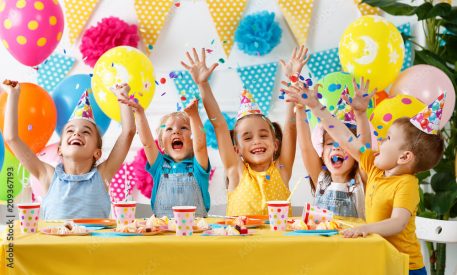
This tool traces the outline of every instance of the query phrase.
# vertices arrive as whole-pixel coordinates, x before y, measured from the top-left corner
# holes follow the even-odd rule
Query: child
[[[103,218],[108,218],[111,206],[108,191],[110,181],[122,164],[127,154],[135,133],[135,127],[131,110],[126,106],[121,106],[122,124],[122,131],[108,158],[103,163],[96,165],[101,156],[102,139],[95,123],[89,101],[88,91],[84,92],[69,121],[63,129],[58,152],[63,161],[55,168],[40,160],[18,136],[18,104],[20,93],[20,86],[16,81],[9,85],[4,85],[4,89],[8,94],[5,113],[5,120],[4,137],[12,152],[30,173],[39,180],[46,195],[42,201],[40,214],[43,219]],[[130,88],[128,84],[117,85],[113,91],[118,98],[125,98]]]
[[[297,105],[297,110],[296,114],[298,138],[304,165],[309,174],[315,196],[315,205],[332,211],[338,216],[355,217],[364,218],[364,186],[361,174],[364,175],[359,170],[358,163],[343,149],[336,143],[332,137],[319,126],[314,130],[319,134],[322,150],[315,150],[311,141],[311,134],[307,119],[306,111],[303,105]],[[349,100],[345,98],[347,93],[347,88],[343,91],[343,95],[336,109],[336,117],[342,119],[351,132],[356,133],[356,127],[360,134],[360,139],[364,141],[364,144],[371,142],[369,125],[362,125],[366,116],[366,110],[375,90],[371,95],[365,94],[368,89],[369,81],[365,83],[362,77],[360,89],[354,79],[353,83],[355,91],[355,95],[353,99]],[[352,109],[347,112],[346,100],[348,100]],[[354,118],[357,122],[359,127],[357,127]]]
[[[431,169],[438,163],[443,153],[444,143],[439,133],[439,125],[444,99],[444,94],[438,98],[439,102],[431,104],[423,113],[432,113],[436,118],[432,124],[420,113],[413,118],[402,118],[395,120],[388,132],[387,137],[380,146],[379,152],[375,153],[362,144],[341,122],[334,118],[319,102],[316,97],[317,87],[312,91],[305,88],[289,87],[288,92],[288,99],[293,102],[308,106],[315,115],[320,118],[326,131],[359,162],[361,167],[368,175],[366,200],[365,201],[366,218],[367,224],[343,231],[345,237],[357,237],[375,233],[384,237],[400,251],[409,255],[410,263],[410,274],[426,274],[419,243],[415,234],[415,219],[419,198],[419,190],[418,181],[414,174]],[[430,107],[434,105],[435,110]]]
[[[205,218],[210,208],[209,181],[209,173],[211,169],[206,146],[206,138],[201,120],[198,113],[198,101],[194,100],[183,112],[175,112],[162,117],[158,130],[158,142],[164,153],[160,153],[155,143],[143,109],[138,103],[130,101],[121,100],[133,108],[140,139],[143,145],[147,159],[146,169],[154,179],[154,184],[151,199],[151,206],[155,216],[173,216],[172,206],[196,206],[196,216]]]
[[[292,104],[288,105],[286,125],[281,148],[281,134],[280,127],[272,123],[262,113],[249,92],[243,90],[242,99],[242,105],[237,117],[237,121],[234,130],[234,139],[232,144],[230,132],[208,83],[208,78],[218,64],[213,64],[209,69],[206,65],[205,49],[202,49],[201,56],[193,48],[193,59],[187,51],[187,55],[190,64],[180,63],[189,71],[202,94],[203,103],[209,118],[215,130],[220,153],[228,181],[228,194],[227,215],[268,215],[266,202],[270,200],[287,200],[290,194],[287,186],[291,176],[295,153],[296,131]],[[300,72],[306,62],[305,57],[307,52],[302,46],[298,52],[295,50],[291,61],[286,66],[286,72],[290,75],[296,72]]]

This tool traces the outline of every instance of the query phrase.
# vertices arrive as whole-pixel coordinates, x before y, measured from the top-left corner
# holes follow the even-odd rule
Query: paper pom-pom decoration
[[[135,174],[133,166],[130,164],[125,163],[121,167],[111,181],[110,188],[110,194],[112,202],[122,201],[126,199],[125,197],[126,193],[129,195],[132,193],[132,190],[136,183],[135,180]]]
[[[235,33],[235,40],[240,50],[249,55],[260,56],[267,54],[280,43],[282,31],[278,23],[274,20],[275,14],[271,12],[262,11],[260,12],[249,15],[242,19]]]
[[[152,191],[153,185],[153,179],[151,175],[145,170],[147,159],[143,148],[141,148],[137,153],[131,165],[135,174],[136,178],[136,187],[145,197],[150,198],[151,198]]]
[[[125,46],[138,47],[139,37],[137,25],[130,25],[124,21],[116,17],[103,18],[97,25],[86,30],[82,38],[80,49],[85,63],[93,68],[98,59],[107,51],[112,48],[119,46]]]
[[[217,150],[218,146],[218,145],[213,126],[211,123],[211,118],[210,118],[205,121],[204,126],[204,130],[206,134],[206,138],[207,146]],[[229,129],[231,130],[234,128],[235,122],[235,118],[231,117],[227,114],[224,112],[222,113],[227,124]]]

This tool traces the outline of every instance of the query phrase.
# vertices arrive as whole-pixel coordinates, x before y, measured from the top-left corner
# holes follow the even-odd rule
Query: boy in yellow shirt
[[[432,121],[421,112],[413,118],[401,118],[396,120],[389,129],[387,137],[380,146],[379,152],[374,152],[366,147],[337,119],[333,117],[317,99],[317,86],[312,90],[307,89],[305,85],[299,85],[286,87],[287,96],[286,101],[308,106],[314,115],[320,119],[325,130],[333,137],[336,142],[350,154],[359,162],[362,170],[366,172],[368,176],[366,190],[365,207],[367,224],[343,231],[345,237],[364,237],[371,233],[375,233],[384,237],[400,251],[410,256],[409,275],[426,274],[419,243],[415,234],[415,217],[420,198],[418,181],[414,174],[431,169],[438,163],[442,156],[444,148],[444,142],[439,133],[439,125],[444,99],[444,94],[428,107],[428,114],[433,113],[436,118]],[[368,121],[359,123],[369,127]],[[363,95],[368,98],[373,95]]]

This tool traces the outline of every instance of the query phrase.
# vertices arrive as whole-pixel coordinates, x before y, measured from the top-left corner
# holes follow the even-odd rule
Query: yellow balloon
[[[411,118],[423,110],[426,106],[423,102],[419,100],[412,96],[406,95],[398,95],[391,98],[384,99],[378,106],[376,106],[370,118],[370,121],[374,129],[374,135],[378,138],[386,138],[388,130],[394,121],[402,117],[407,117]]]
[[[389,86],[396,78],[399,73],[403,63],[404,57],[404,43],[401,35],[398,29],[391,23],[385,19],[379,16],[370,16],[361,17],[347,27],[340,41],[339,48],[339,56],[343,69],[358,78],[362,76],[370,80],[370,90],[375,88],[382,90]]]
[[[127,46],[119,46],[108,51],[101,56],[94,67],[92,82],[92,87],[96,101],[104,113],[113,120],[120,121],[120,110],[117,98],[110,90],[115,84],[128,83],[131,88],[129,95],[133,95],[138,100],[140,105],[146,109],[149,105],[153,97],[155,89],[155,81],[153,65],[147,56],[135,48]]]

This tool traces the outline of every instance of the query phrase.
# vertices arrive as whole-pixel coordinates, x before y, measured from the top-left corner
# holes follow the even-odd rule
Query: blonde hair
[[[160,147],[163,148],[164,148],[162,141],[163,130],[166,128],[164,127],[166,122],[169,118],[179,118],[184,119],[184,121],[190,125],[190,119],[186,112],[172,112],[172,113],[165,115],[160,119],[160,124],[158,128],[156,130],[158,137],[158,142]]]

